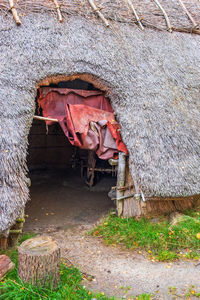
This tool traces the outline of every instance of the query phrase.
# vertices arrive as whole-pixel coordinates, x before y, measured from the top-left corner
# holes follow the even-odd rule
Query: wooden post
[[[4,231],[0,234],[0,250],[6,250],[8,245],[8,241],[9,229],[8,229]]]
[[[139,217],[144,214],[143,213],[144,210],[142,206],[143,204],[144,203],[140,200],[139,187],[137,184],[137,180],[136,175],[135,173],[133,177],[131,173],[130,174],[129,163],[127,163],[126,168],[126,181],[125,183],[128,188],[124,191],[125,197],[128,193],[129,196],[130,194],[135,195],[131,198],[128,198],[124,200],[123,207],[123,217],[128,217],[126,218],[133,217]],[[135,167],[134,170],[135,172]]]
[[[121,216],[123,211],[123,200],[118,200],[118,198],[121,198],[124,194],[124,193],[123,189],[119,189],[125,186],[125,178],[126,162],[126,158],[125,153],[121,152],[119,152],[118,170],[117,177],[117,195],[116,200],[117,210],[118,216]]]
[[[24,216],[24,209],[23,209],[20,216],[16,221],[14,225],[10,228],[9,232],[8,243],[8,247],[15,247],[17,246],[19,237],[22,233],[23,226],[25,221]]]
[[[54,241],[50,237],[46,236],[42,236],[30,239],[22,243],[18,249],[18,274],[21,279],[25,282],[31,283],[34,285],[40,285],[44,287],[52,287],[56,288],[59,280],[59,275],[60,253],[60,249]]]
[[[91,188],[93,186],[95,177],[95,172],[94,168],[95,170],[96,161],[95,156],[95,152],[91,150],[89,150],[88,153],[88,162],[87,173],[87,177],[85,183]]]
[[[6,250],[7,248],[7,242],[8,238],[3,235],[0,235],[0,250]]]

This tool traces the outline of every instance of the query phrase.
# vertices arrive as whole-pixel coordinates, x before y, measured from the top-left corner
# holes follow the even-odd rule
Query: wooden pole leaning
[[[9,0],[10,8],[11,11],[13,15],[15,21],[18,26],[21,25],[21,22],[16,9],[14,5],[14,1],[13,0]]]
[[[140,26],[141,30],[144,30],[144,26],[143,26],[139,17],[135,9],[131,0],[126,0],[127,3],[130,9],[134,15],[136,19],[139,26]]]
[[[56,8],[59,20],[60,24],[61,23],[63,22],[62,13],[61,15],[60,5],[59,5],[57,0],[53,0],[54,3]]]
[[[187,15],[189,19],[192,23],[194,27],[192,28],[196,28],[198,25],[193,18],[186,7],[182,0],[178,0],[178,1],[186,14]]]
[[[58,119],[51,118],[47,117],[37,116],[35,115],[33,118],[33,119],[45,121],[57,122],[58,124]]]
[[[100,11],[96,5],[93,0],[88,0],[88,1],[90,5],[97,14],[102,21],[103,21],[106,27],[110,27],[110,25],[106,18],[104,16]]]
[[[166,12],[159,1],[160,0],[153,0],[161,11],[162,12],[166,22],[167,27],[169,32],[172,32],[172,27],[168,16]]]

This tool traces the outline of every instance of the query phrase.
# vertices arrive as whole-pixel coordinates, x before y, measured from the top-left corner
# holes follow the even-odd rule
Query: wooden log
[[[37,237],[27,240],[22,243],[18,249],[18,274],[21,279],[25,282],[30,283],[34,285],[39,285],[45,287],[52,287],[56,288],[59,281],[59,276],[60,254],[60,249],[54,241],[50,237],[46,236]]]
[[[11,261],[9,257],[5,255],[0,255],[0,279],[9,271],[13,269],[15,266],[15,264]]]

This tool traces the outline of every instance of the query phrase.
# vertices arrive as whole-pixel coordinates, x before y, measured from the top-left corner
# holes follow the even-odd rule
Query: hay
[[[175,31],[191,32],[200,34],[199,20],[200,18],[200,4],[198,0],[188,1],[185,5],[190,15],[196,22],[198,26],[194,28],[193,24],[184,10],[179,1],[165,0],[159,0],[159,2],[168,17],[170,24],[170,28]],[[168,30],[168,24],[166,24],[166,17],[158,6],[156,1],[146,0],[134,0],[132,2],[141,22],[143,26],[147,27],[156,28],[160,30]],[[129,8],[128,4],[123,0],[112,1],[108,0],[99,0],[95,2],[101,14],[108,20],[114,21],[122,23],[132,24],[138,23],[138,18],[134,16]],[[61,13],[64,17],[65,21],[70,16],[82,16],[88,19],[95,21],[98,17],[95,12],[89,4],[88,0],[61,0],[57,2],[60,6]],[[41,19],[43,13],[48,13],[54,15],[58,14],[57,13],[54,2],[50,0],[36,0],[32,1],[28,0],[19,0],[15,2],[15,6],[18,12],[24,17],[32,13],[37,13],[41,15]],[[0,10],[1,14],[5,14],[9,8],[8,0],[2,0],[0,4]],[[103,22],[100,19],[99,22]]]

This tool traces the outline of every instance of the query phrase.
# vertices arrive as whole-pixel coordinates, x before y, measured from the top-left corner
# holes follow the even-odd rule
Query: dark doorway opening
[[[24,227],[25,231],[46,232],[52,232],[61,229],[66,229],[75,227],[81,225],[89,225],[96,222],[110,210],[115,208],[114,202],[107,196],[111,188],[116,185],[116,173],[109,164],[107,160],[103,160],[96,157],[97,161],[96,168],[100,170],[94,172],[95,176],[93,185],[89,187],[87,183],[87,172],[88,150],[81,149],[70,144],[59,124],[55,123],[47,127],[44,121],[38,120],[34,120],[29,135],[29,147],[27,161],[31,181],[30,194],[31,201],[26,204],[26,213],[28,217]],[[61,82],[49,85],[49,87],[88,90],[98,90],[90,83],[77,79],[72,81]],[[36,114],[41,114],[40,108],[36,104]]]

